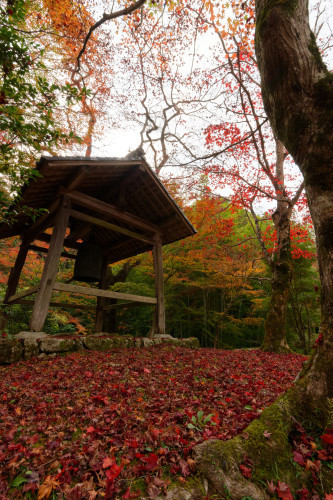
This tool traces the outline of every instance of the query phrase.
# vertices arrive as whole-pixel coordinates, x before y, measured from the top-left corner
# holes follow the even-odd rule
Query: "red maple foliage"
[[[191,454],[194,445],[211,438],[227,439],[241,432],[268,405],[290,386],[305,358],[297,354],[280,355],[252,350],[225,351],[210,349],[195,350],[165,347],[148,349],[127,349],[104,353],[100,352],[76,353],[45,360],[35,359],[0,369],[0,436],[0,461],[2,465],[0,475],[0,498],[26,498],[28,491],[31,497],[48,498],[53,490],[61,492],[67,498],[92,498],[96,492],[104,493],[104,498],[139,498],[142,493],[138,489],[138,477],[143,481],[149,498],[154,498],[166,489],[172,475],[184,482],[193,473],[195,464]],[[250,474],[249,465],[246,461],[242,473]]]

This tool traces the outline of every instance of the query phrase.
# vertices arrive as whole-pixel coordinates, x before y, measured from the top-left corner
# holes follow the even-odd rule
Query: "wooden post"
[[[52,296],[53,288],[59,264],[60,257],[62,250],[70,213],[70,202],[65,196],[59,204],[59,208],[56,216],[54,229],[51,237],[49,249],[45,262],[40,284],[39,289],[37,293],[30,323],[30,329],[33,331],[41,331],[43,327],[48,311],[50,301]]]
[[[15,263],[13,267],[10,272],[8,280],[6,293],[4,298],[3,303],[6,304],[8,299],[11,295],[15,294],[19,281],[20,275],[25,262],[28,251],[28,244],[24,241],[22,241]],[[6,326],[8,318],[8,313],[3,310],[0,314],[0,330],[4,329]]]
[[[103,320],[104,314],[103,307],[105,303],[105,298],[103,297],[98,297],[97,300],[96,311],[95,322],[95,326],[94,330],[96,334],[102,332],[103,326]],[[99,288],[102,289],[106,289],[107,287],[107,269],[108,265],[106,259],[104,259],[102,268],[101,277],[99,284]]]
[[[161,240],[159,234],[155,238],[155,244],[153,250],[153,255],[155,278],[155,293],[157,301],[155,308],[154,321],[153,326],[150,333],[150,337],[153,337],[154,334],[165,334],[165,316],[164,293],[163,266],[162,253],[162,245]]]

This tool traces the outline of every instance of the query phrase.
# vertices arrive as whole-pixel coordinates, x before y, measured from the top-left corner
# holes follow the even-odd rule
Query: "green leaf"
[[[195,429],[196,427],[192,424],[190,423],[186,426],[190,429]]]
[[[326,462],[325,465],[331,469],[333,470],[333,462]]]
[[[204,414],[202,410],[199,410],[197,413],[197,417],[199,421],[201,421],[203,417]]]
[[[197,418],[194,416],[193,415],[191,419],[194,424],[198,423],[197,422]]]
[[[253,407],[249,405],[245,405],[244,408],[247,410],[253,410]]]
[[[17,476],[13,481],[11,486],[14,487],[18,487],[22,484],[26,482],[27,482],[27,480],[26,478],[21,476]]]
[[[206,423],[211,420],[211,419],[213,416],[213,414],[209,414],[209,415],[205,417],[204,422],[205,423]]]

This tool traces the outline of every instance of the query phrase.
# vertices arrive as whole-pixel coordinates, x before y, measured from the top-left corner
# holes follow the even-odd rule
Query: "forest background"
[[[117,129],[126,139],[127,151],[135,148],[144,149],[147,160],[180,205],[198,232],[193,238],[166,247],[164,253],[164,271],[166,298],[166,320],[168,332],[177,337],[197,336],[203,346],[226,347],[260,346],[268,334],[274,308],[278,302],[281,334],[279,348],[283,343],[307,353],[319,332],[319,283],[313,234],[300,174],[271,130],[262,105],[258,72],[253,48],[254,16],[252,2],[204,2],[152,4],[150,9],[138,10],[131,16],[118,18],[92,32],[86,51],[77,59],[90,27],[103,11],[112,11],[109,2],[91,4],[87,1],[70,2],[1,0],[1,77],[0,81],[1,185],[2,219],[7,220],[6,206],[23,181],[35,175],[34,165],[40,154],[114,156]],[[112,290],[153,295],[152,255],[147,254],[113,266],[109,273],[109,285]],[[120,313],[106,315],[103,329],[143,336],[148,332],[152,314],[150,308],[126,308]],[[93,316],[75,309],[68,311],[52,310],[45,328],[49,334],[68,331],[91,332],[93,325]],[[313,28],[328,63],[331,38],[327,6],[320,2],[313,5]],[[2,294],[18,248],[18,240],[1,241],[0,281]],[[28,262],[21,285],[33,286],[40,277],[45,254],[36,253]],[[29,309],[17,304],[11,309],[7,335],[25,329],[29,319]],[[61,265],[62,278],[69,280],[74,270],[64,260]]]

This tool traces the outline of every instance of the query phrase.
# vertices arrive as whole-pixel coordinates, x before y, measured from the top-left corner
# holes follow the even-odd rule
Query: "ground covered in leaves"
[[[191,350],[182,348],[159,347],[147,349],[124,349],[105,353],[99,352],[75,353],[42,360],[35,359],[0,369],[0,464],[0,499],[25,498],[71,498],[75,499],[114,498],[154,498],[165,491],[173,480],[187,483],[195,467],[191,448],[204,440],[212,438],[228,439],[240,432],[267,406],[291,385],[304,360],[303,356],[292,354],[280,355],[252,350],[225,351],[210,349]]]

